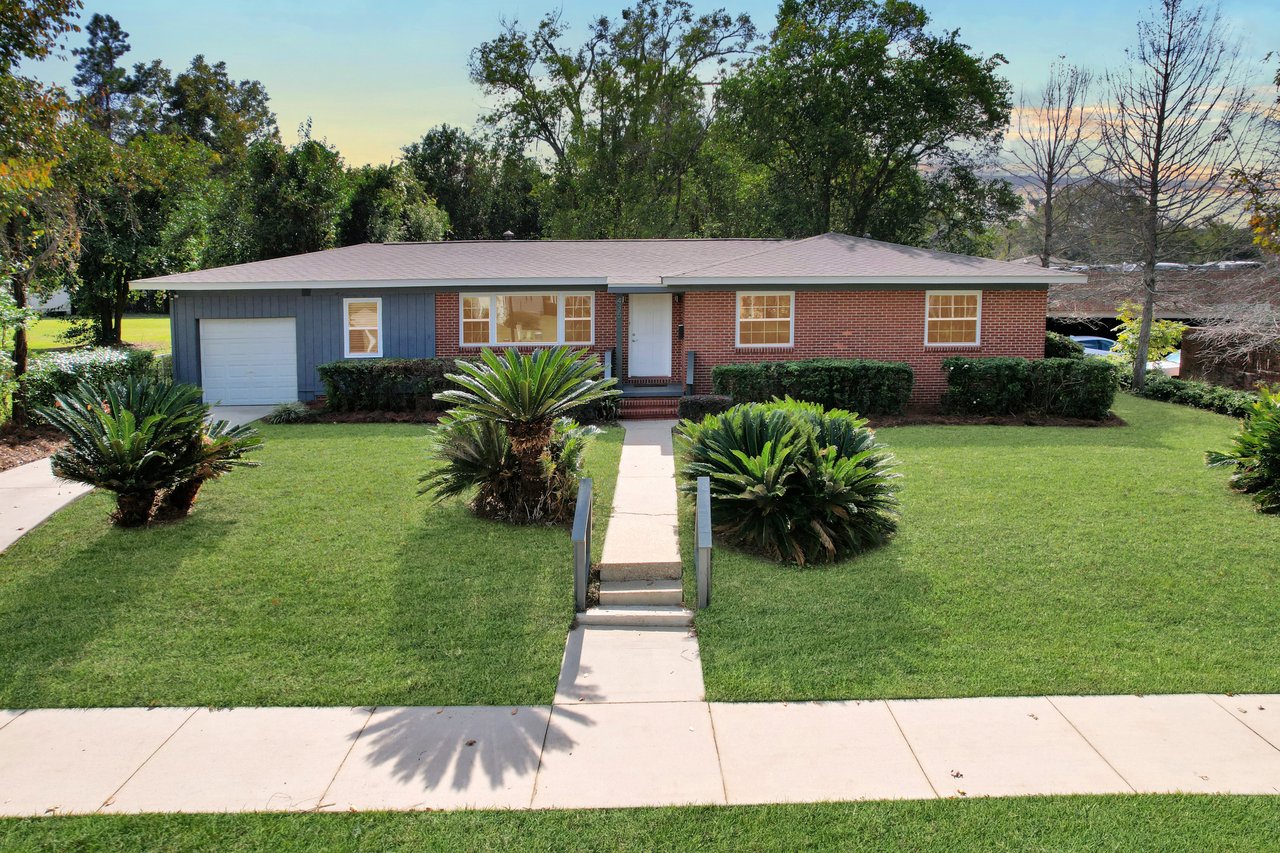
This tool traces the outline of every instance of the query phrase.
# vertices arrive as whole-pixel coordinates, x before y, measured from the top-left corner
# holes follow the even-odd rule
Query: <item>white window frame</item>
[[[735,347],[743,349],[772,349],[794,347],[795,335],[796,304],[795,291],[736,291],[734,296],[735,302]],[[786,296],[790,297],[789,337],[787,343],[745,344],[741,342],[741,333],[743,318],[741,313],[742,305],[741,299],[743,295],[754,296]]]
[[[982,330],[983,290],[930,290],[925,292],[924,317],[924,346],[928,348],[977,348],[981,346]],[[956,319],[954,318],[930,318],[929,314],[930,298],[936,295],[976,295],[978,299],[976,320],[975,339],[974,343],[961,343],[953,342],[933,343],[929,342],[929,324],[931,319]]]
[[[458,311],[458,344],[460,348],[476,349],[485,348],[511,348],[563,346],[587,347],[595,345],[595,321],[596,291],[585,291],[530,290],[526,291],[500,291],[480,293],[459,292]],[[502,296],[554,296],[557,301],[556,340],[535,342],[496,342],[497,322],[496,298]],[[589,320],[590,328],[588,341],[565,342],[565,297],[588,295],[591,310]],[[464,342],[464,300],[470,298],[489,299],[489,332],[487,343]]]
[[[343,349],[345,358],[378,358],[383,357],[384,348],[383,329],[383,309],[381,297],[348,297],[343,299],[342,323],[343,327]],[[376,304],[377,318],[376,332],[377,338],[377,351],[372,353],[353,353],[350,349],[350,333],[352,329],[350,325],[349,306],[352,302],[361,303],[372,302]]]

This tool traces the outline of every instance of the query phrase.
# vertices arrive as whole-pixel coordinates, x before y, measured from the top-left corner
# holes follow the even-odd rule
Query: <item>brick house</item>
[[[175,377],[204,387],[206,400],[245,405],[313,398],[323,391],[315,367],[338,358],[463,357],[484,347],[580,345],[599,355],[628,398],[647,399],[711,392],[711,370],[721,364],[829,356],[904,361],[916,370],[914,404],[937,404],[945,385],[940,362],[950,355],[1043,357],[1047,287],[1084,278],[1074,273],[921,249],[837,234],[802,239],[684,239],[569,241],[467,241],[362,245],[132,282],[134,289],[166,290],[173,294],[171,314]]]

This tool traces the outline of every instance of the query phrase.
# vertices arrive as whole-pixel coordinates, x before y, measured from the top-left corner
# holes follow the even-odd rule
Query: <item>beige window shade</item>
[[[347,346],[349,355],[377,355],[381,353],[380,338],[380,303],[376,301],[357,301],[353,300],[346,303],[347,323]]]
[[[490,297],[484,297],[463,297],[462,302],[462,342],[466,344],[485,344],[490,342]]]
[[[927,344],[946,344],[973,345],[979,342],[980,293],[930,293],[927,297],[926,340]]]
[[[793,294],[738,294],[738,343],[743,346],[788,345],[792,344],[792,322]]]
[[[571,295],[565,297],[564,302],[565,319],[564,324],[564,338],[566,343],[590,343],[592,336],[592,295]]]

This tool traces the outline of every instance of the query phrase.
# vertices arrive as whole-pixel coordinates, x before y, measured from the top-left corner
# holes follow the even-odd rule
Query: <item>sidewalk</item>
[[[82,484],[59,481],[53,476],[49,459],[44,458],[0,472],[0,554],[26,533],[58,510],[90,491],[91,487]]]
[[[1101,793],[1280,793],[1280,696],[1167,696],[1048,697],[807,703],[604,702],[525,707],[415,708],[104,709],[0,712],[0,813],[7,816],[76,813],[503,808],[572,808]]]

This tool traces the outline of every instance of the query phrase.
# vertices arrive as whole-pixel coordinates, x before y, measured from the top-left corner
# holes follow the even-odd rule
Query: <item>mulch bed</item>
[[[369,423],[395,423],[436,424],[443,413],[434,412],[351,411],[347,412],[326,410],[321,407],[311,406],[313,416],[306,423],[356,424]]]
[[[48,457],[66,444],[65,438],[56,429],[43,425],[32,425],[17,427],[10,422],[0,426],[0,471],[11,469],[27,463]]]
[[[986,425],[1019,426],[1080,427],[1120,427],[1128,425],[1123,419],[1113,414],[1102,420],[1098,420],[1053,416],[1018,415],[1014,416],[995,416],[949,415],[923,409],[915,410],[909,409],[903,415],[868,417],[869,425],[875,428],[920,425]]]

